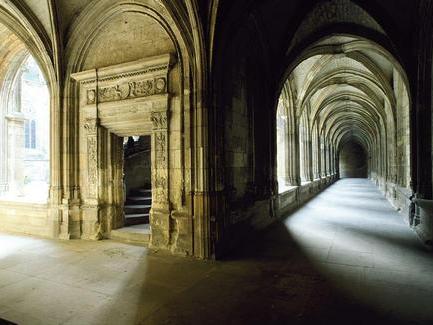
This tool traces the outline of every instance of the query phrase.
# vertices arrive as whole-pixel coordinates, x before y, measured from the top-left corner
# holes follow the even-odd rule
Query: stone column
[[[8,143],[7,147],[8,167],[8,180],[9,194],[16,196],[24,196],[24,148],[25,140],[24,127],[25,117],[20,113],[14,113],[6,117],[7,121],[8,121],[7,126],[8,131],[7,134]]]
[[[87,118],[84,125],[86,143],[87,159],[86,163],[87,167],[87,194],[85,200],[85,204],[83,208],[82,231],[82,239],[101,239],[102,237],[101,225],[99,219],[99,177],[100,151],[99,140],[100,142],[99,119],[97,118]]]
[[[318,136],[316,135],[314,136],[313,137],[312,149],[313,151],[313,179],[320,179],[321,175],[320,174],[320,165],[321,161],[320,156],[320,140]]]
[[[325,144],[323,139],[320,144],[320,148],[321,166],[321,176],[322,178],[326,177],[326,157]]]
[[[335,161],[334,146],[332,145],[330,145],[330,171],[331,175],[334,175],[335,173]]]
[[[312,143],[311,134],[308,129],[307,132],[306,151],[306,167],[305,176],[307,181],[312,181],[313,179],[313,156]]]
[[[291,161],[290,163],[291,156],[289,140],[290,136],[289,132],[288,117],[286,112],[286,122],[284,126],[284,139],[283,144],[285,148],[284,149],[284,154],[285,152],[284,159],[284,172],[285,170],[284,176],[284,180],[285,186],[289,186],[292,185],[291,182],[291,176],[290,178],[291,170]]]
[[[300,171],[301,181],[303,182],[307,182],[310,180],[309,177],[309,162],[310,158],[309,155],[309,148],[308,144],[307,133],[305,129],[301,127],[299,136],[300,135],[299,139],[300,143],[299,147],[300,153],[300,167],[302,167],[302,170]]]
[[[321,147],[321,142],[320,135],[319,131],[317,131],[316,148],[317,152],[316,169],[316,173],[315,178],[319,178],[320,179],[322,175],[322,166]]]
[[[150,213],[150,223],[152,231],[152,236],[151,245],[154,247],[160,247],[167,248],[170,243],[170,216],[169,193],[169,185],[168,142],[168,111],[151,112],[151,119],[153,128],[152,133],[151,163],[152,175],[152,207]]]
[[[278,182],[279,186],[284,186],[290,185],[289,174],[290,176],[290,157],[288,141],[289,137],[288,129],[288,122],[287,109],[285,105],[280,101],[278,107],[277,113],[276,130],[276,140],[277,138],[276,149],[277,153],[276,162],[277,167],[276,170],[276,178]],[[281,154],[281,150],[282,148],[285,154]]]
[[[293,186],[300,186],[299,159],[299,145],[297,127],[295,120],[288,126],[288,146],[287,150],[288,160],[288,176],[289,184]]]

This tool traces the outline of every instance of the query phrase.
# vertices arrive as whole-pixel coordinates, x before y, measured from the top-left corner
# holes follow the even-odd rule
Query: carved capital
[[[99,124],[99,119],[91,118],[85,120],[84,128],[86,129],[88,135],[96,134],[94,135],[96,135]]]
[[[155,130],[162,129],[167,129],[168,127],[167,123],[168,119],[168,113],[166,112],[152,112],[151,115],[151,120],[153,125],[153,129]]]
[[[96,100],[96,91],[95,89],[91,89],[87,91],[87,104],[95,104]]]

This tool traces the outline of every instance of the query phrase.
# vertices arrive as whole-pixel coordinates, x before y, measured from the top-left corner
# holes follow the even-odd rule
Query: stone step
[[[152,194],[152,190],[147,188],[138,188],[134,189],[130,189],[127,195],[128,196],[151,196]]]
[[[149,195],[153,192],[152,191],[151,189],[137,189],[136,191],[140,193],[143,193]]]
[[[111,231],[110,236],[111,239],[124,242],[135,243],[148,246],[151,238],[151,234],[150,225],[146,224],[147,225],[137,225],[125,227],[114,230]]]
[[[149,213],[144,213],[142,214],[125,214],[125,226],[137,225],[142,224],[149,224]]]
[[[124,204],[124,209],[149,209],[151,208],[151,204],[126,204],[125,206]]]
[[[146,204],[134,204],[132,205],[128,204],[123,207],[128,208],[150,208],[151,206],[152,205]]]
[[[150,213],[150,209],[139,209],[129,208],[124,210],[125,215],[142,214],[148,214]]]
[[[135,201],[150,200],[153,198],[150,196],[127,196],[127,200]]]
[[[124,209],[125,215],[136,214],[146,214],[150,212],[151,206],[149,205],[128,205],[124,207]]]
[[[127,214],[126,213],[125,218],[132,218],[144,216],[148,216],[150,214],[144,213],[142,214]]]
[[[150,197],[127,197],[125,203],[125,205],[138,205],[136,204],[143,205],[151,205],[152,198]]]

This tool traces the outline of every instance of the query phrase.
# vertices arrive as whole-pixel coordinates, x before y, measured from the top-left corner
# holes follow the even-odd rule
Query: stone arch
[[[168,91],[170,95],[168,102],[165,133],[166,141],[164,145],[167,156],[167,167],[170,172],[155,183],[164,187],[168,197],[164,210],[163,221],[152,225],[152,246],[166,248],[176,252],[193,255],[194,249],[200,254],[203,242],[195,242],[197,246],[193,248],[192,206],[191,197],[185,194],[191,192],[195,176],[194,163],[187,155],[195,153],[186,149],[192,145],[192,134],[188,134],[193,112],[190,107],[196,85],[190,74],[197,75],[194,50],[187,50],[186,44],[191,41],[190,35],[185,33],[170,14],[177,8],[167,7],[156,1],[142,1],[138,2],[122,1],[99,2],[88,5],[72,26],[66,50],[66,56],[69,62],[65,78],[65,106],[72,108],[65,114],[69,143],[65,143],[65,147],[72,148],[77,155],[84,143],[78,144],[73,139],[78,136],[80,127],[71,127],[70,120],[77,125],[84,125],[78,119],[80,107],[79,96],[79,84],[70,77],[83,78],[81,71],[85,69],[95,69],[98,78],[98,71],[105,71],[104,65],[113,67],[131,64],[144,57],[151,57],[156,59],[155,55],[168,55],[174,59],[169,59],[168,82]],[[106,212],[110,217],[101,223],[97,216],[87,232],[90,237],[99,238],[109,236],[110,230],[122,225],[117,216],[122,206],[119,195],[115,194]],[[65,196],[73,200],[82,199],[86,192],[80,185],[80,181],[79,162],[65,155],[66,163],[73,168],[64,180],[65,186]],[[69,235],[73,237],[82,237],[81,226],[83,218],[80,212],[71,205],[69,215],[70,220]],[[117,48],[124,47],[134,43],[137,48],[124,55],[105,55],[103,46],[111,37]],[[116,164],[113,159],[121,159],[117,153],[104,158],[112,167],[111,171],[116,173]],[[119,145],[112,133],[103,131],[108,138],[104,141],[114,148]],[[160,210],[153,206],[153,221]],[[118,33],[114,36],[109,32],[118,27]],[[150,27],[153,32],[149,34],[142,26]],[[163,172],[154,169],[153,176]],[[106,200],[110,197],[108,194],[100,199]],[[129,33],[136,33],[136,37],[130,37]],[[182,140],[169,141],[171,137]],[[104,53],[102,58],[97,53]],[[187,162],[191,168],[185,167]],[[137,44],[137,39],[142,41]]]
[[[364,148],[370,150],[368,171],[370,177],[374,179],[392,202],[397,206],[407,206],[409,195],[403,194],[409,186],[408,175],[411,169],[409,157],[410,147],[410,139],[407,133],[410,128],[408,116],[410,116],[410,95],[407,77],[402,67],[389,51],[375,42],[352,34],[332,34],[323,37],[305,49],[303,53],[289,68],[291,72],[284,85],[294,82],[298,92],[295,98],[296,106],[296,116],[300,124],[300,154],[301,172],[304,181],[316,179],[317,175],[329,176],[339,166],[331,166],[333,161],[338,161],[338,156],[343,146],[352,139],[362,144]],[[397,142],[397,132],[405,138]]]
[[[2,43],[2,50],[9,54],[2,56],[1,73],[3,77],[2,92],[2,100],[8,97],[5,93],[11,86],[11,81],[21,62],[30,55],[35,59],[46,81],[49,93],[49,107],[50,123],[49,140],[50,162],[49,195],[47,203],[31,204],[33,212],[30,217],[27,212],[30,205],[25,203],[2,202],[0,206],[2,221],[2,229],[30,233],[45,236],[57,236],[60,216],[59,206],[61,189],[60,184],[60,163],[59,146],[61,133],[60,128],[58,75],[52,58],[53,54],[50,40],[37,20],[27,12],[23,11],[13,3],[7,1],[0,9],[1,37],[8,40]],[[2,172],[4,176],[4,164],[2,164]]]

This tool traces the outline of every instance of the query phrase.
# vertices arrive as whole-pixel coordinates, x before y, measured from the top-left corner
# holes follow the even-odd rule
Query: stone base
[[[135,226],[125,227],[111,231],[110,235],[110,239],[116,240],[124,242],[145,245],[149,245],[151,238],[151,231],[149,225],[137,225]]]
[[[170,244],[170,212],[167,210],[161,210],[152,208],[150,211],[150,224],[152,231],[150,246],[153,248],[157,248],[168,249]]]

